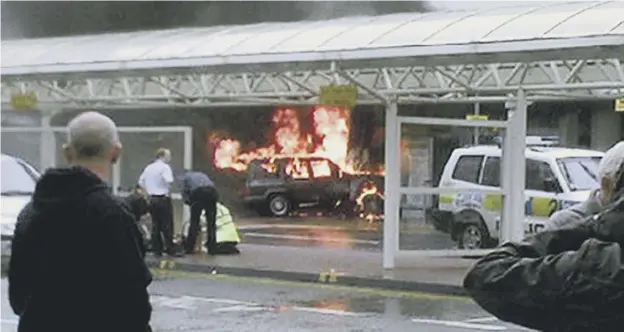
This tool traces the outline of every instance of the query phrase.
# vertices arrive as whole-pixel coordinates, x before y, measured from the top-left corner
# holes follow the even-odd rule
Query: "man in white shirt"
[[[173,208],[170,193],[172,183],[174,182],[173,173],[169,163],[171,159],[171,153],[169,149],[159,148],[156,153],[156,160],[150,164],[146,166],[139,178],[139,184],[149,196],[150,208],[150,212],[152,219],[152,249],[155,256],[162,256],[163,250],[165,250],[169,256],[181,256],[181,253],[175,250],[173,239]],[[165,243],[163,249],[163,238]]]

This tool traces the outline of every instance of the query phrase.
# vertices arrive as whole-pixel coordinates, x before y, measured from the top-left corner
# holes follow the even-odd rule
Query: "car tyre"
[[[276,217],[283,217],[287,216],[290,212],[291,208],[291,202],[285,195],[277,194],[269,197],[268,207],[271,214]]]
[[[459,226],[457,230],[457,241],[459,249],[482,249],[491,247],[492,240],[490,238],[488,230],[486,229],[482,220],[478,215],[470,213],[461,213],[457,221]]]

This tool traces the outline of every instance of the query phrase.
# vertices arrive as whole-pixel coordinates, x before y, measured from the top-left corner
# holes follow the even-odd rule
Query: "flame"
[[[381,199],[385,199],[385,198],[381,191],[377,187],[374,183],[368,182],[362,189],[359,195],[356,199],[356,203],[359,211],[361,211],[360,218],[367,220],[370,222],[377,220],[383,219],[383,214],[375,213],[375,211],[366,211],[365,202],[366,197],[374,197],[376,196]]]
[[[269,160],[281,157],[295,157],[286,167],[286,171],[295,178],[321,177],[332,176],[331,164],[322,160],[312,160],[309,170],[304,163],[296,158],[301,157],[321,157],[332,161],[345,173],[366,173],[358,171],[353,158],[349,158],[350,110],[345,108],[322,106],[317,106],[311,109],[310,118],[311,126],[307,126],[301,122],[302,114],[293,108],[280,108],[275,111],[272,117],[272,132],[271,143],[267,146],[258,148],[243,152],[241,142],[231,138],[224,138],[216,140],[214,155],[214,166],[220,169],[230,168],[239,171],[244,171],[252,160],[261,159]]]

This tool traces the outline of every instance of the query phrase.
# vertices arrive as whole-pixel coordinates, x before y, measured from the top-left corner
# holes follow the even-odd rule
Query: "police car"
[[[448,232],[461,249],[473,249],[493,247],[498,243],[502,206],[502,196],[498,194],[483,193],[479,190],[494,190],[500,188],[501,174],[501,144],[473,146],[455,149],[445,165],[439,184],[443,188],[474,189],[474,191],[440,195],[438,205],[432,214],[432,221],[437,229]],[[558,147],[557,138],[528,136],[527,141],[526,157],[525,208],[525,233],[529,234],[541,231],[549,217],[556,211],[572,206],[587,199],[591,190],[599,187],[598,165],[604,153],[597,151]]]
[[[18,215],[25,205],[29,202],[34,191],[36,182],[40,175],[37,170],[21,159],[3,154],[1,156],[0,174],[1,178],[0,184],[1,194],[1,213],[0,217],[1,253],[3,259],[11,255],[11,243]]]

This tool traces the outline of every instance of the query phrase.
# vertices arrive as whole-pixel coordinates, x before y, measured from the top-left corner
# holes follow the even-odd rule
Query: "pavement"
[[[154,331],[167,332],[205,331],[242,332],[324,332],[343,331],[348,332],[417,331],[440,332],[490,331],[520,332],[526,329],[499,321],[482,310],[467,298],[448,296],[435,296],[422,293],[387,291],[329,285],[321,285],[276,281],[267,279],[229,277],[171,271],[160,271],[155,274],[154,280],[149,289],[153,310],[151,324]],[[17,332],[18,318],[12,313],[6,296],[1,297],[1,331],[6,332]],[[7,294],[7,282],[5,278],[1,282],[1,294]]]
[[[237,222],[243,243],[239,245],[242,255],[213,257],[202,254],[173,259],[173,266],[149,256],[147,260],[151,267],[171,268],[184,271],[223,274],[247,277],[259,277],[302,282],[329,283],[351,286],[414,291],[453,295],[465,295],[462,285],[463,276],[475,261],[471,259],[453,258],[420,258],[411,265],[418,268],[383,270],[382,265],[382,223],[359,220],[343,220],[324,217],[307,216],[295,218],[238,218]],[[400,249],[449,249],[455,247],[448,235],[437,231],[423,223],[408,221],[400,224]]]
[[[451,295],[464,295],[465,293],[461,285],[463,277],[475,260],[454,258],[421,259],[417,264],[419,268],[386,270],[382,269],[382,253],[375,252],[319,247],[275,246],[251,244],[239,244],[241,255],[212,257],[204,254],[198,254],[181,258],[158,260],[150,255],[146,260],[150,266],[181,271],[222,274],[235,276],[268,278],[291,281],[321,283],[329,283],[338,285],[424,292]]]

